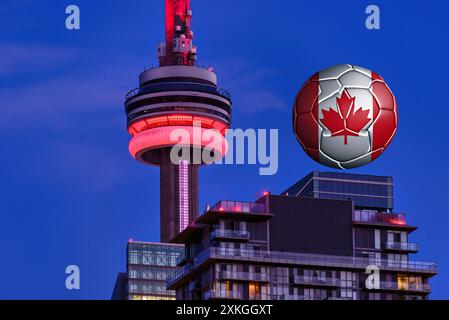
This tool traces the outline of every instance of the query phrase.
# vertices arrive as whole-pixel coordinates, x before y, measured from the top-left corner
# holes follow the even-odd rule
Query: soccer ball
[[[306,81],[296,97],[293,112],[293,125],[296,136],[301,145],[308,155],[320,163],[327,166],[342,169],[347,169],[359,167],[371,162],[379,157],[391,142],[397,130],[398,118],[396,99],[384,80],[376,73],[361,67],[350,65],[338,65],[318,72]]]

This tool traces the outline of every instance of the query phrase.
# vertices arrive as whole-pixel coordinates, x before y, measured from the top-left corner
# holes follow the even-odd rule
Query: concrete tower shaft
[[[198,217],[199,209],[198,198],[198,172],[199,166],[181,162],[177,165],[172,164],[170,160],[170,150],[166,149],[161,152],[162,161],[160,167],[160,203],[161,207],[160,224],[161,242],[170,242],[176,235],[182,231],[193,221]]]

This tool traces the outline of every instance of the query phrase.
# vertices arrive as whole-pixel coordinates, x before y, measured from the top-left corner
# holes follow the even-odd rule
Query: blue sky
[[[9,0],[0,5],[0,139],[2,151],[0,162],[0,253],[0,299],[109,299],[117,272],[125,269],[125,249],[128,238],[156,242],[159,238],[159,171],[139,164],[127,152],[128,141],[123,104],[125,93],[137,86],[137,76],[145,68],[156,64],[156,44],[164,38],[164,0],[96,1],[51,1]],[[233,128],[278,128],[280,133],[279,173],[274,176],[259,176],[257,166],[212,166],[202,169],[200,175],[201,207],[221,199],[253,200],[260,190],[282,191],[312,170],[328,170],[306,157],[292,133],[291,111],[294,98],[302,83],[317,70],[339,63],[355,64],[374,70],[383,76],[397,96],[400,128],[390,148],[374,163],[350,172],[393,176],[395,180],[395,210],[407,214],[409,223],[420,227],[411,239],[421,244],[421,250],[415,259],[437,261],[440,274],[432,280],[433,298],[449,298],[449,278],[448,235],[449,213],[447,199],[449,144],[446,136],[449,113],[446,96],[449,88],[449,53],[447,15],[449,4],[445,1],[431,1],[432,5],[416,1],[375,1],[381,10],[381,31],[369,31],[364,27],[366,1],[334,1],[262,0],[220,1],[192,0],[193,26],[199,51],[199,65],[214,66],[221,85],[230,91],[234,100]],[[65,30],[65,6],[76,3],[81,8],[81,31]],[[75,264],[81,267],[81,291],[65,290],[65,266]]]

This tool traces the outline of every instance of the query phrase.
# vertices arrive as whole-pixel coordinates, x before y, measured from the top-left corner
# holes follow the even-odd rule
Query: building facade
[[[281,195],[267,195],[253,203],[222,201],[210,208],[175,238],[173,242],[185,244],[185,255],[179,264],[180,268],[168,277],[167,288],[176,291],[176,298],[184,300],[220,299],[253,300],[397,300],[427,299],[431,290],[428,280],[437,273],[436,263],[415,261],[409,256],[419,250],[417,244],[409,241],[409,235],[417,228],[408,224],[403,213],[393,213],[393,179],[389,177],[314,172],[290,188]],[[368,266],[378,268],[380,277],[373,289],[366,286]]]
[[[324,172],[314,171],[299,181],[281,194],[285,195],[310,197],[320,199],[352,200],[355,206],[365,209],[370,209],[384,211],[391,211],[393,208],[393,178],[391,177],[330,172]]]
[[[177,265],[184,253],[184,246],[176,244],[153,243],[129,241],[127,247],[127,271],[118,275],[112,299],[117,300],[175,300],[175,291],[166,289],[166,278],[177,269]]]

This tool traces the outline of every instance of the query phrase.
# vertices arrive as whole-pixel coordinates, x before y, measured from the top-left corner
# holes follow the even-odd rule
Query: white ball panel
[[[347,72],[353,70],[352,66],[350,65],[336,65],[336,66],[328,68],[319,72],[319,79],[320,81],[324,80],[333,79],[337,79]]]
[[[340,91],[341,90],[341,86],[338,80],[326,80],[324,81],[320,81],[320,88],[319,103],[333,96],[333,95],[337,95]]]
[[[353,65],[353,69],[357,71],[362,73],[371,78],[372,76],[372,71],[365,68]]]
[[[367,164],[371,162],[372,160],[372,154],[371,152],[367,154],[366,154],[359,158],[346,162],[341,162],[340,165],[345,169],[350,169],[359,167]]]
[[[331,157],[335,160],[341,162],[345,162],[350,161],[365,155],[370,152],[371,148],[371,141],[369,135],[366,131],[360,133],[359,137],[351,136],[347,136],[347,144],[345,144],[345,136],[334,136],[333,138],[327,130],[323,132],[320,141],[320,147],[321,151]]]
[[[367,110],[369,111],[368,117],[370,118],[370,121],[365,128],[361,130],[365,130],[371,126],[373,122],[373,112],[372,103],[374,98],[369,90],[365,89],[351,88],[347,89],[347,90],[351,97],[355,97],[355,106],[352,112],[356,112],[358,109]]]
[[[360,72],[352,70],[339,77],[339,80],[342,86],[347,87],[358,88],[362,88],[369,89],[371,85],[372,79],[364,74]]]

